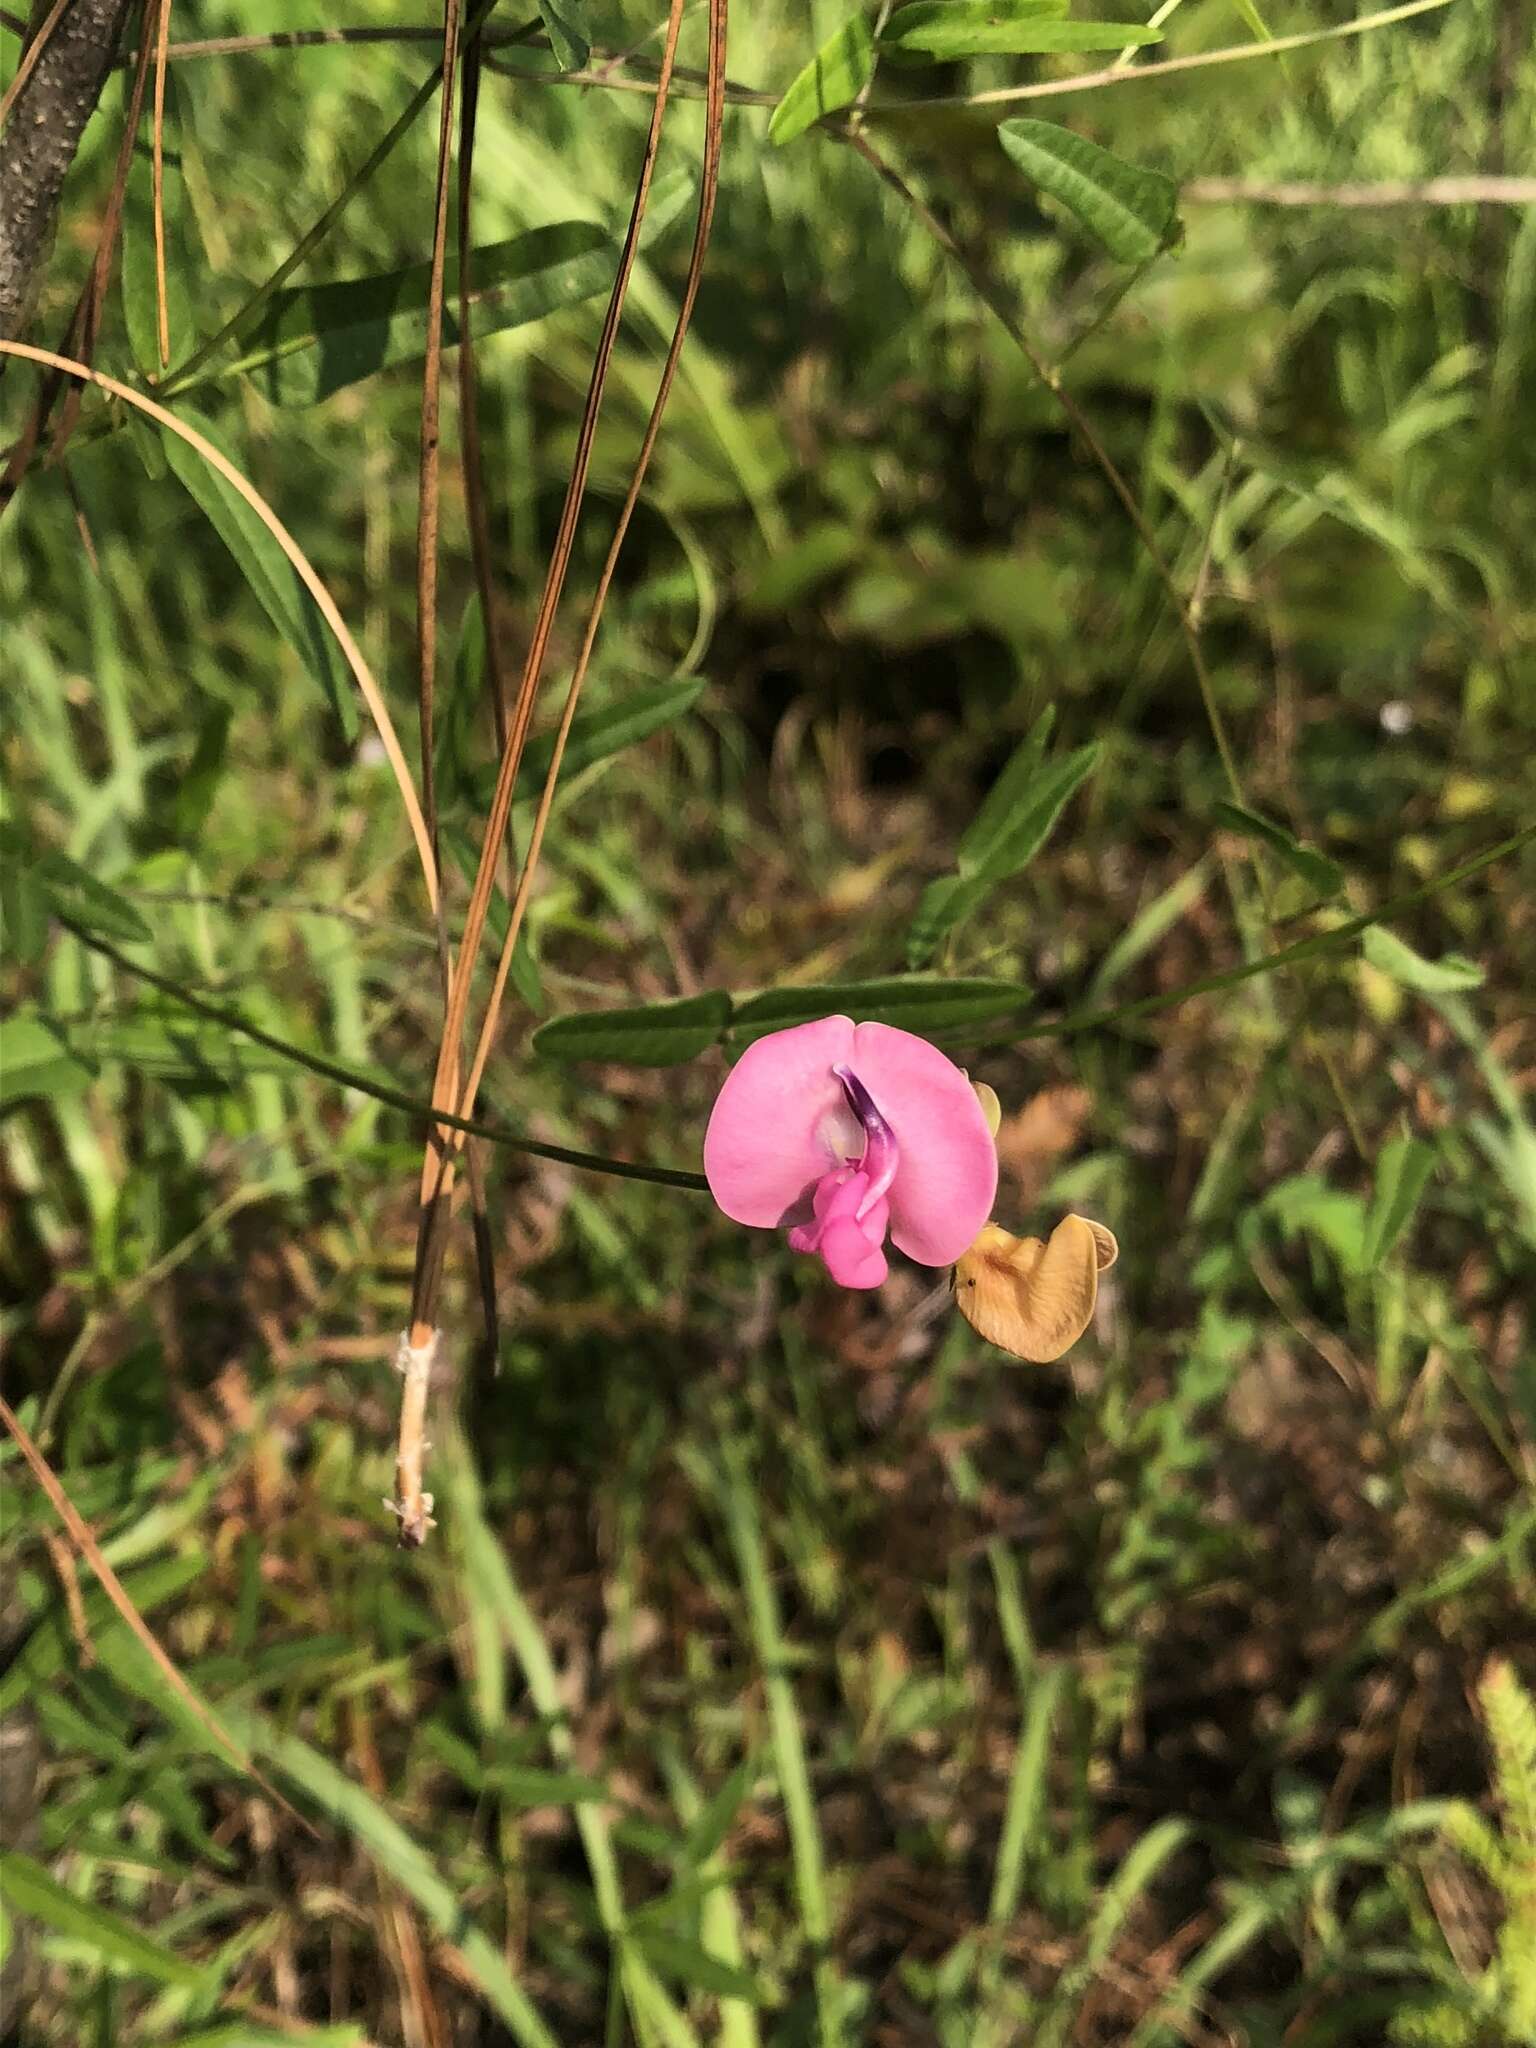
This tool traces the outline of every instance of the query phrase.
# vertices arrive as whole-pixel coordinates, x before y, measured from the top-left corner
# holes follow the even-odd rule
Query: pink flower
[[[886,1232],[899,1250],[923,1265],[948,1266],[970,1247],[989,1216],[996,1188],[997,1157],[984,1112],[964,1074],[939,1050],[913,1034],[882,1024],[834,1016],[774,1033],[751,1044],[727,1078],[712,1111],[704,1142],[704,1170],[718,1207],[736,1222],[760,1228],[786,1227],[796,1251],[819,1253],[834,1281],[851,1288],[876,1287],[887,1277]]]

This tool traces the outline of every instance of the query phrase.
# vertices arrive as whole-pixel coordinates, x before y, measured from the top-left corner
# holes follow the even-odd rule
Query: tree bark
[[[62,188],[86,122],[96,106],[116,49],[130,0],[69,0],[7,118],[0,144],[0,338],[18,338],[29,321],[52,242]],[[33,0],[32,25],[34,36],[50,10],[44,0]]]

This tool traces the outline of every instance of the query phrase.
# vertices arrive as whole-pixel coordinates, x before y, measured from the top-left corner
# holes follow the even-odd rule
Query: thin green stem
[[[212,1002],[157,971],[131,959],[111,943],[67,917],[59,921],[85,945],[192,1012],[323,1078],[427,1122],[443,1124],[532,1156],[614,1176],[706,1193],[709,1184],[701,1174],[625,1161],[533,1140],[495,1121],[461,1117],[418,1100],[404,1090],[273,1035],[236,1010]]]
[[[1222,971],[1162,995],[1151,996],[1106,1009],[1083,1009],[1016,1034],[1021,1039],[1060,1036],[1104,1028],[1174,1009],[1194,998],[1222,991],[1259,976],[1345,949],[1372,927],[1397,918],[1536,840],[1536,824],[1532,824],[1446,873],[1326,932],[1315,934],[1235,968]]]

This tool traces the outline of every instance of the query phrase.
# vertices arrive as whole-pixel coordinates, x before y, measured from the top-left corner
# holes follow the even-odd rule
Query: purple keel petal
[[[934,1266],[950,1265],[968,1249],[989,1217],[996,1190],[997,1155],[984,1113],[966,1076],[938,1049],[916,1035],[879,1023],[866,1021],[854,1029],[852,1050],[842,1056],[857,1074],[894,1133],[900,1149],[900,1162],[888,1192],[892,1243],[917,1262]]]
[[[776,1227],[828,1171],[859,1155],[864,1140],[832,1068],[850,1058],[855,1032],[852,1021],[840,1015],[793,1027],[758,1040],[743,1053],[717,1097],[704,1138],[703,1165],[714,1198],[723,1212],[737,1222],[756,1227]]]

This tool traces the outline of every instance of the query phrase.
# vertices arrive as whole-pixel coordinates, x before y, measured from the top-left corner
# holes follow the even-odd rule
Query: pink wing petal
[[[892,1243],[916,1262],[934,1266],[950,1265],[971,1246],[990,1214],[996,1190],[997,1154],[983,1111],[966,1076],[937,1048],[913,1034],[876,1022],[856,1026],[849,1062],[892,1127],[901,1158],[888,1194]]]
[[[712,1110],[703,1145],[704,1171],[717,1205],[732,1220],[755,1227],[776,1227],[824,1174],[862,1147],[858,1127],[848,1113],[841,1085],[832,1075],[833,1064],[850,1059],[855,1033],[851,1019],[837,1015],[771,1034],[749,1046],[727,1078]],[[847,1151],[838,1150],[839,1137],[846,1138]]]

